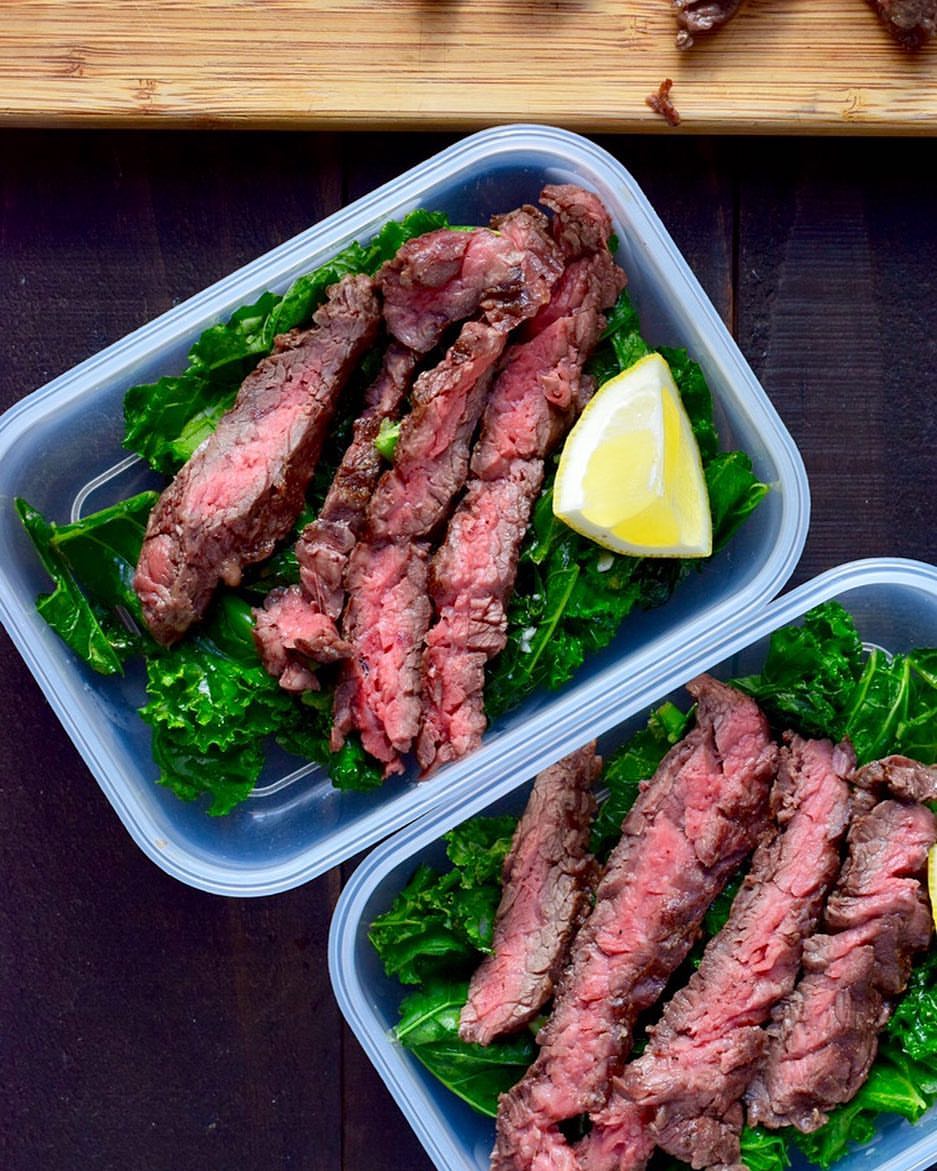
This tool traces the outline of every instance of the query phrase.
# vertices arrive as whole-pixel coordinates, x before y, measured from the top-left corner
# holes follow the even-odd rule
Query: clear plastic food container
[[[799,452],[719,317],[631,176],[616,160],[584,138],[552,128],[513,125],[469,137],[206,290],[30,395],[0,418],[0,617],[78,749],[135,841],[162,869],[193,886],[228,895],[267,895],[307,881],[409,822],[553,757],[579,726],[607,728],[620,701],[712,639],[714,633],[764,605],[785,584],[803,548],[809,513],[808,488]],[[97,676],[78,661],[35,612],[34,599],[49,583],[13,509],[13,496],[23,496],[51,520],[68,521],[157,483],[146,466],[122,450],[122,398],[128,386],[182,370],[188,348],[203,330],[268,289],[280,291],[354,239],[367,240],[383,222],[419,206],[446,211],[455,223],[486,222],[490,215],[536,199],[545,182],[578,182],[600,193],[613,215],[620,253],[646,337],[653,344],[684,345],[701,363],[711,384],[723,446],[744,448],[772,492],[726,549],[658,611],[631,617],[615,643],[589,661],[565,690],[533,697],[491,727],[480,750],[422,782],[404,776],[369,794],[334,791],[322,769],[284,756],[272,760],[251,797],[229,816],[216,820],[156,784],[149,729],[136,714],[144,698],[142,665],[132,666],[122,679]]]
[[[447,1090],[391,1037],[404,989],[386,975],[367,937],[368,925],[389,906],[421,862],[438,867],[445,865],[444,833],[476,814],[518,813],[524,808],[535,771],[598,735],[600,752],[610,752],[629,738],[646,719],[648,711],[669,698],[687,700],[681,686],[703,670],[725,679],[760,670],[772,631],[799,620],[811,607],[835,597],[853,614],[864,641],[892,653],[937,644],[937,568],[916,562],[887,559],[853,562],[826,573],[796,589],[757,615],[750,615],[661,669],[654,680],[630,690],[615,703],[610,720],[595,723],[585,718],[568,728],[550,758],[501,777],[497,782],[406,829],[374,851],[355,872],[339,900],[333,917],[329,946],[330,975],[340,1009],[439,1171],[481,1171],[488,1166],[495,1126]],[[915,1126],[894,1117],[882,1122],[874,1141],[839,1160],[834,1171],[914,1171],[937,1164],[937,1110],[934,1106]],[[794,1166],[808,1165],[797,1155]]]

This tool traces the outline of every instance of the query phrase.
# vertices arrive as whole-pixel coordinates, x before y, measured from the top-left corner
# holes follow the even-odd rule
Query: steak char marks
[[[593,742],[542,772],[536,779],[504,864],[502,896],[495,921],[492,950],[471,978],[467,1003],[462,1009],[459,1032],[461,1039],[486,1045],[499,1035],[516,1031],[534,1018],[553,993],[554,983],[566,959],[570,940],[586,911],[594,864],[587,847],[595,804],[591,789],[602,765]]]
[[[485,410],[480,435],[473,450],[468,488],[449,525],[445,540],[432,562],[429,583],[438,619],[428,632],[422,660],[423,724],[417,747],[418,758],[425,771],[464,755],[479,745],[486,725],[483,702],[485,664],[506,645],[506,604],[514,585],[519,552],[544,477],[544,459],[565,434],[592,391],[582,367],[596,345],[605,322],[602,311],[613,305],[626,279],[607,250],[611,222],[599,199],[582,189],[564,185],[546,187],[540,199],[556,211],[551,229],[568,262],[549,302],[524,328],[528,339],[511,347],[504,358]]]
[[[593,911],[574,939],[570,963],[560,981],[551,1018],[540,1034],[541,1051],[522,1081],[500,1099],[492,1166],[498,1171],[576,1167],[576,1154],[563,1137],[560,1122],[604,1107],[611,1077],[628,1055],[634,1022],[655,1000],[698,936],[705,911],[767,827],[769,790],[778,756],[764,717],[751,699],[705,675],[687,686],[698,702],[697,725],[666,755],[651,781],[644,782],[597,889]]]
[[[365,750],[384,763],[387,774],[404,770],[400,757],[408,752],[421,724],[420,654],[432,612],[426,576],[428,541],[448,515],[454,498],[465,484],[471,441],[509,331],[544,305],[563,268],[560,252],[547,233],[545,216],[526,206],[493,221],[508,252],[463,264],[473,249],[469,243],[458,264],[420,252],[418,239],[378,275],[384,289],[387,324],[400,340],[417,350],[433,346],[454,314],[481,307],[483,320],[467,322],[437,368],[422,373],[413,386],[412,410],[402,423],[393,466],[382,475],[369,506],[366,532],[349,560],[345,581],[349,597],[342,630],[351,647],[335,697],[332,745],[339,748],[350,729],[360,729]],[[443,315],[427,306],[455,289],[458,308]],[[376,589],[389,584],[394,591],[394,606],[386,607]],[[467,271],[471,276],[472,298],[464,296]]]
[[[133,583],[148,627],[159,643],[172,645],[203,615],[218,584],[238,585],[244,566],[266,559],[295,522],[321,449],[337,396],[365,351],[374,343],[381,318],[370,278],[358,275],[345,278],[328,291],[328,300],[315,312],[313,328],[278,338],[274,353],[262,360],[241,386],[236,402],[163,493],[150,516]]]
[[[667,1004],[643,1054],[614,1081],[611,1097],[579,1151],[581,1165],[589,1171],[642,1168],[656,1145],[695,1168],[737,1164],[740,1156],[739,1141],[743,1115],[741,1100],[768,1040],[762,1027],[774,1006],[795,987],[805,937],[813,933],[827,893],[839,872],[839,846],[848,821],[849,791],[846,779],[855,761],[850,748],[825,741],[806,741],[794,735],[784,750],[770,801],[779,827],[761,842],[723,929],[708,943],[697,971]]]
[[[350,645],[340,636],[337,626],[345,601],[344,575],[348,559],[363,529],[368,505],[384,465],[374,443],[383,420],[396,417],[414,372],[417,355],[394,340],[387,348],[380,373],[366,393],[364,411],[354,424],[354,434],[316,519],[306,526],[295,546],[300,569],[300,584],[271,591],[262,608],[255,609],[255,641],[265,667],[287,691],[318,690],[318,682],[308,660],[328,664],[350,653]]]
[[[803,978],[777,1012],[768,1051],[748,1094],[748,1121],[771,1127],[790,1125],[809,1133],[825,1123],[830,1109],[851,1099],[865,1081],[877,1051],[877,1034],[889,1018],[893,1001],[906,987],[913,955],[928,946],[932,928],[931,913],[922,881],[928,851],[937,839],[937,822],[925,805],[884,800],[853,820],[848,836],[849,854],[825,912],[822,932],[805,942]]]

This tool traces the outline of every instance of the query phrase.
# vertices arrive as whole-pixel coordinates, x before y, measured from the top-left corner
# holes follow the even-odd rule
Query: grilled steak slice
[[[397,754],[406,752],[420,725],[420,688],[419,665],[421,640],[430,620],[431,606],[427,589],[427,545],[420,543],[398,542],[373,545],[361,541],[352,553],[345,576],[350,596],[342,624],[353,650],[343,665],[343,675],[336,690],[332,736],[332,749],[339,749],[351,728],[359,728],[364,749],[387,766],[387,773],[402,771]]]
[[[486,663],[505,647],[507,626],[506,600],[514,584],[519,552],[543,478],[542,460],[517,461],[513,473],[489,484],[475,478],[449,526],[446,540],[430,566],[430,591],[437,608],[437,619],[427,633],[421,663],[423,706],[422,724],[417,745],[417,757],[426,772],[442,763],[460,758],[479,745],[487,723],[483,703]]]
[[[158,642],[170,646],[203,614],[218,583],[239,584],[243,566],[265,559],[294,523],[320,451],[337,396],[365,350],[374,342],[379,322],[379,308],[369,277],[350,275],[329,290],[328,299],[315,313],[313,328],[278,339],[278,350],[263,360],[244,381],[234,405],[165,490],[149,518],[134,581],[148,627]]]
[[[295,547],[300,567],[300,584],[272,592],[255,612],[255,641],[265,667],[288,690],[319,689],[308,659],[325,664],[348,655],[351,647],[339,634],[336,624],[344,606],[345,594],[343,579],[348,558],[364,526],[367,508],[384,464],[374,445],[383,419],[394,417],[408,388],[417,356],[397,342],[391,342],[384,357],[381,371],[366,393],[364,413],[355,421],[353,439],[345,453],[317,518],[305,527]]]
[[[402,423],[393,466],[381,477],[368,509],[366,541],[375,557],[383,544],[392,543],[400,547],[396,554],[382,553],[383,559],[401,559],[412,541],[424,539],[446,519],[456,493],[464,486],[469,463],[469,446],[510,329],[538,311],[546,302],[563,266],[559,250],[546,232],[546,218],[532,208],[522,208],[494,221],[499,235],[515,249],[510,278],[498,283],[489,278],[481,305],[484,320],[466,323],[440,365],[418,377],[412,392],[413,409]],[[432,613],[428,597],[424,605],[408,607],[407,620],[395,630],[385,625],[386,642],[379,644],[356,618],[346,619],[344,633],[353,647],[352,661],[344,668],[344,677],[337,695],[333,742],[339,744],[353,725],[361,728],[364,747],[373,744],[388,773],[402,770],[398,755],[407,752],[420,724],[419,702],[410,703],[418,690],[409,668],[418,659]],[[364,577],[356,581],[350,573],[346,579],[349,595],[366,586]],[[372,611],[376,600],[357,600],[355,614]],[[399,571],[408,580],[426,572],[423,566],[410,572]],[[403,672],[395,688],[390,683],[396,669]],[[387,703],[404,705],[406,719]]]
[[[566,269],[557,286],[557,306],[563,310],[556,316],[553,301],[531,322],[532,338],[509,349],[485,410],[481,432],[472,454],[471,472],[478,478],[491,481],[509,474],[516,460],[543,459],[560,441],[591,394],[592,387],[582,374],[583,365],[593,350],[604,325],[603,311],[613,304],[625,282],[625,276],[606,251],[576,260]]]
[[[906,48],[913,49],[919,48],[934,34],[937,27],[937,0],[868,0],[895,39]]]
[[[928,851],[937,839],[937,821],[925,805],[885,800],[854,820],[848,834],[849,854],[824,915],[823,932],[805,942],[803,979],[779,1008],[766,1055],[747,1096],[749,1121],[770,1127],[792,1125],[808,1133],[826,1122],[828,1110],[851,1099],[862,1085],[877,1051],[877,1033],[890,1016],[892,999],[906,987],[913,954],[927,947],[932,929],[930,910],[921,880]]]
[[[849,790],[845,779],[855,762],[850,748],[825,741],[806,741],[795,735],[782,751],[777,780],[770,799],[779,827],[760,844],[723,929],[708,943],[697,971],[667,1005],[644,1053],[625,1068],[581,1150],[581,1163],[591,1171],[615,1171],[621,1165],[641,1167],[656,1145],[695,1168],[738,1163],[742,1114],[740,1102],[768,1040],[762,1027],[773,1007],[794,988],[805,940],[815,929],[827,893],[839,871],[839,847],[848,819]]]
[[[417,379],[412,392],[413,410],[402,422],[394,463],[382,476],[370,504],[367,520],[370,540],[407,538],[427,535],[446,516],[454,494],[463,486],[468,469],[470,440],[484,405],[495,366],[504,349],[505,335],[494,327],[478,322],[468,322],[440,364]]]
[[[606,249],[611,222],[599,199],[587,191],[568,185],[546,188],[541,199],[556,210],[553,231],[570,262],[555,288],[555,297],[528,325],[528,340],[509,349],[489,399],[471,465],[473,477],[432,565],[430,583],[438,619],[428,634],[423,661],[424,719],[416,753],[425,771],[463,756],[479,744],[486,725],[483,701],[485,664],[506,645],[506,604],[514,585],[519,551],[543,477],[543,460],[564,435],[592,390],[581,372],[605,325],[601,311],[613,304],[626,279]],[[600,249],[582,257],[576,253],[587,246]]]
[[[355,422],[353,440],[345,454],[317,518],[304,529],[296,548],[302,586],[321,612],[336,620],[340,616],[344,603],[343,575],[348,556],[363,530],[368,507],[384,465],[374,444],[383,420],[395,418],[410,384],[416,363],[415,353],[392,341],[385,354],[381,371],[367,393],[364,413]]]
[[[927,766],[901,755],[893,755],[863,766],[856,771],[853,780],[860,788],[876,792],[884,788],[893,796],[906,801],[928,802],[937,800],[937,766]]]
[[[540,194],[539,201],[556,213],[551,225],[553,236],[566,258],[573,259],[588,254],[606,251],[612,230],[611,219],[607,210],[598,196],[577,185],[569,184],[555,184],[546,186]]]
[[[426,581],[426,546],[414,541],[427,535],[445,516],[455,493],[465,481],[471,437],[506,336],[490,326],[470,321],[439,366],[418,378],[413,391],[414,409],[401,426],[394,466],[382,475],[367,514],[368,536],[358,544],[345,574],[349,599],[342,630],[352,649],[336,694],[332,742],[338,748],[352,727],[360,728],[365,749],[385,763],[387,773],[402,771],[399,755],[407,752],[420,726],[420,654],[432,612]],[[385,607],[379,591],[388,586],[404,589],[407,604]],[[394,567],[385,582],[386,566]]]
[[[593,742],[542,772],[536,779],[503,869],[503,891],[495,922],[492,951],[472,976],[467,1003],[461,1013],[459,1036],[464,1040],[485,1045],[501,1034],[515,1031],[533,1019],[552,994],[555,980],[564,964],[572,936],[586,910],[593,864],[587,848],[595,802],[590,790],[602,767]]]
[[[492,221],[492,228],[467,231],[439,229],[405,243],[394,258],[383,266],[377,277],[384,299],[384,314],[389,330],[401,343],[423,355],[437,345],[448,327],[480,311],[485,322],[506,333],[548,301],[551,288],[562,268],[559,254],[546,233],[546,220],[538,210],[525,206]]]
[[[743,0],[671,0],[676,13],[679,30],[676,41],[678,47],[685,48],[692,46],[695,36],[715,31],[732,19],[742,7]]]
[[[697,726],[665,756],[653,778],[645,784],[623,824],[621,840],[613,851],[596,892],[594,909],[574,939],[570,963],[560,980],[553,1014],[540,1035],[541,1051],[526,1075],[500,1102],[492,1166],[499,1170],[576,1165],[558,1123],[604,1106],[611,1076],[630,1049],[632,1027],[638,1015],[653,1003],[698,936],[704,912],[766,828],[768,787],[775,771],[777,748],[770,738],[766,720],[751,699],[706,675],[687,685],[698,701]]]

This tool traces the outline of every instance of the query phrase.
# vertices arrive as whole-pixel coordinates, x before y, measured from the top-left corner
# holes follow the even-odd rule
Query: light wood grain
[[[752,0],[737,20],[716,37],[683,53],[674,48],[674,21],[664,0],[298,0],[3,0],[0,21],[0,120],[11,125],[100,124],[365,128],[469,128],[515,120],[545,121],[592,131],[650,130],[674,133],[644,102],[665,76],[674,79],[673,96],[684,120],[678,132],[934,133],[937,128],[937,45],[912,55],[893,45],[864,0]]]

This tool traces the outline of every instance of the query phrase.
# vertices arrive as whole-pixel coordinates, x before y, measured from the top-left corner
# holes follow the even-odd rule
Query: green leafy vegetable
[[[171,649],[152,654],[147,661],[147,703],[139,713],[153,729],[153,753],[160,770],[159,782],[187,801],[206,795],[210,796],[209,814],[223,815],[244,800],[256,783],[263,768],[265,741],[273,737],[285,750],[328,765],[346,787],[371,788],[381,783],[380,769],[362,759],[360,746],[351,740],[339,754],[330,753],[328,742],[331,703],[326,710],[303,703],[282,690],[259,662],[251,634],[253,622],[249,605],[232,594],[222,594],[203,632]],[[349,785],[349,771],[354,772],[355,785]]]
[[[838,602],[830,601],[810,610],[800,626],[786,627],[774,633],[762,674],[734,681],[757,699],[777,724],[792,723],[809,734],[838,738],[849,736],[861,764],[891,753],[904,753],[925,763],[937,762],[937,649],[923,648],[890,657],[876,647],[865,653],[852,617]]]
[[[494,919],[501,893],[501,870],[517,823],[514,817],[474,818],[446,835],[448,856],[453,868],[440,875],[427,866],[420,866],[407,886],[398,895],[389,910],[373,921],[369,934],[387,973],[406,984],[417,984],[439,972],[466,974],[476,965],[479,956],[490,949]]]
[[[782,1171],[790,1165],[791,1160],[787,1141],[781,1133],[768,1131],[760,1127],[744,1126],[740,1139],[741,1161],[751,1171]]]
[[[887,1027],[888,1033],[912,1060],[930,1065],[937,1071],[937,949],[932,948],[926,959],[913,969],[907,988],[895,1009]]]
[[[484,1046],[463,1042],[458,1035],[459,1013],[467,998],[468,985],[464,982],[435,981],[406,997],[401,1006],[401,1019],[394,1031],[397,1040],[416,1056],[435,1077],[477,1111],[491,1117],[496,1116],[498,1097],[518,1081],[536,1055],[536,1046],[530,1032]]]
[[[377,436],[374,441],[374,445],[379,454],[385,459],[392,462],[395,456],[396,449],[400,434],[401,423],[384,417],[381,422]]]
[[[156,492],[145,492],[70,524],[58,525],[47,521],[23,499],[16,499],[17,512],[56,588],[37,600],[37,609],[68,646],[96,671],[103,674],[122,673],[124,660],[150,642],[127,618],[142,624],[138,600],[131,584],[145,528],[146,519],[156,499]]]
[[[282,297],[267,291],[254,304],[240,308],[226,321],[207,328],[191,348],[187,369],[181,375],[163,377],[155,383],[131,387],[124,400],[125,446],[143,456],[155,470],[172,475],[216,426],[219,418],[232,405],[240,384],[259,359],[271,351],[276,335],[308,323],[317,306],[323,301],[328,287],[350,273],[374,273],[407,239],[447,224],[443,214],[419,210],[409,213],[402,222],[388,222],[367,246],[353,242],[325,265],[297,279]]]

